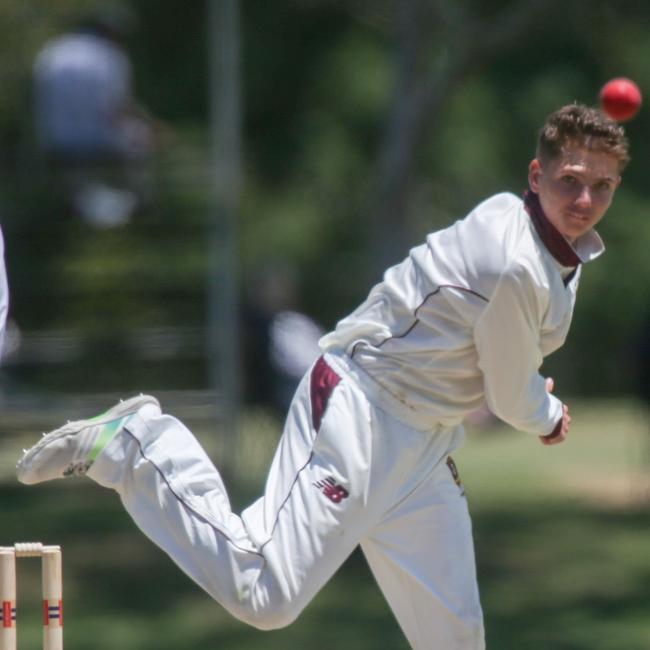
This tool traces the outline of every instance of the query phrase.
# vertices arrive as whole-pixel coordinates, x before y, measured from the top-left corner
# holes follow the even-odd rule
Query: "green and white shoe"
[[[84,475],[92,465],[100,453],[123,428],[130,418],[141,410],[148,415],[160,415],[161,411],[158,399],[145,395],[139,395],[119,403],[100,415],[89,419],[70,422],[51,432],[43,435],[41,440],[23,454],[16,467],[18,480],[26,484],[34,484],[53,479]]]

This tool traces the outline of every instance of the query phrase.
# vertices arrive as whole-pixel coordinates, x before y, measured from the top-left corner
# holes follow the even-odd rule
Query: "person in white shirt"
[[[321,340],[322,353],[297,389],[262,496],[239,516],[232,512],[221,476],[189,430],[176,418],[162,413],[157,399],[147,396],[133,397],[95,418],[71,423],[47,435],[19,460],[18,479],[28,484],[82,473],[117,492],[137,525],[209,594],[236,617],[263,630],[289,625],[359,544],[410,645],[415,649],[476,650],[485,648],[483,619],[477,584],[470,517],[462,484],[450,454],[463,443],[462,419],[485,400],[494,413],[514,427],[534,435],[546,446],[562,443],[570,429],[568,406],[551,394],[553,381],[539,373],[543,358],[563,344],[568,331],[582,266],[604,252],[594,227],[609,208],[629,155],[624,129],[596,110],[573,103],[550,115],[540,133],[536,154],[528,170],[529,189],[523,200],[507,192],[488,199],[455,224],[432,234],[401,263],[389,269],[364,303]]]
[[[9,295],[6,268],[4,258],[4,242],[2,232],[0,228],[0,362],[1,364],[4,347],[4,340],[9,301]]]
[[[140,157],[151,149],[150,127],[143,118],[134,96],[132,64],[125,48],[124,43],[132,28],[133,17],[125,12],[103,10],[90,13],[77,29],[56,37],[46,43],[37,54],[33,68],[34,84],[35,127],[38,143],[44,152],[55,160],[85,163],[107,161],[120,161]]]
[[[33,94],[36,143],[47,164],[46,169],[53,174],[55,187],[69,207],[91,225],[104,228],[122,225],[127,222],[151,192],[150,160],[160,140],[160,126],[137,101],[134,93],[133,68],[125,45],[135,23],[135,15],[125,7],[108,5],[89,12],[76,29],[62,34],[46,42],[36,56],[33,68]]]

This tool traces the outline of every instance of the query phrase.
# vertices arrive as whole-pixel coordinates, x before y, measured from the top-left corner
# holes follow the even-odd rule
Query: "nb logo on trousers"
[[[322,493],[334,503],[340,503],[341,501],[349,496],[349,492],[341,485],[336,483],[335,479],[330,476],[321,481],[313,483],[315,487],[322,491]]]

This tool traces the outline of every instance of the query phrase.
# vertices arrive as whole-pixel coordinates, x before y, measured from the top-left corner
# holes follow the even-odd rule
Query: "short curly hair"
[[[599,110],[577,103],[572,103],[561,108],[549,115],[539,133],[537,144],[536,156],[542,163],[557,158],[568,145],[584,146],[592,150],[610,153],[619,160],[619,170],[623,171],[630,159],[628,141],[622,126]]]

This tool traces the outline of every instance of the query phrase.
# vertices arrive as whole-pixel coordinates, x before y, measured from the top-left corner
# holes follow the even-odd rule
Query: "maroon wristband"
[[[562,430],[563,416],[557,423],[551,433],[541,436],[544,440],[550,440],[555,438],[559,436]]]

